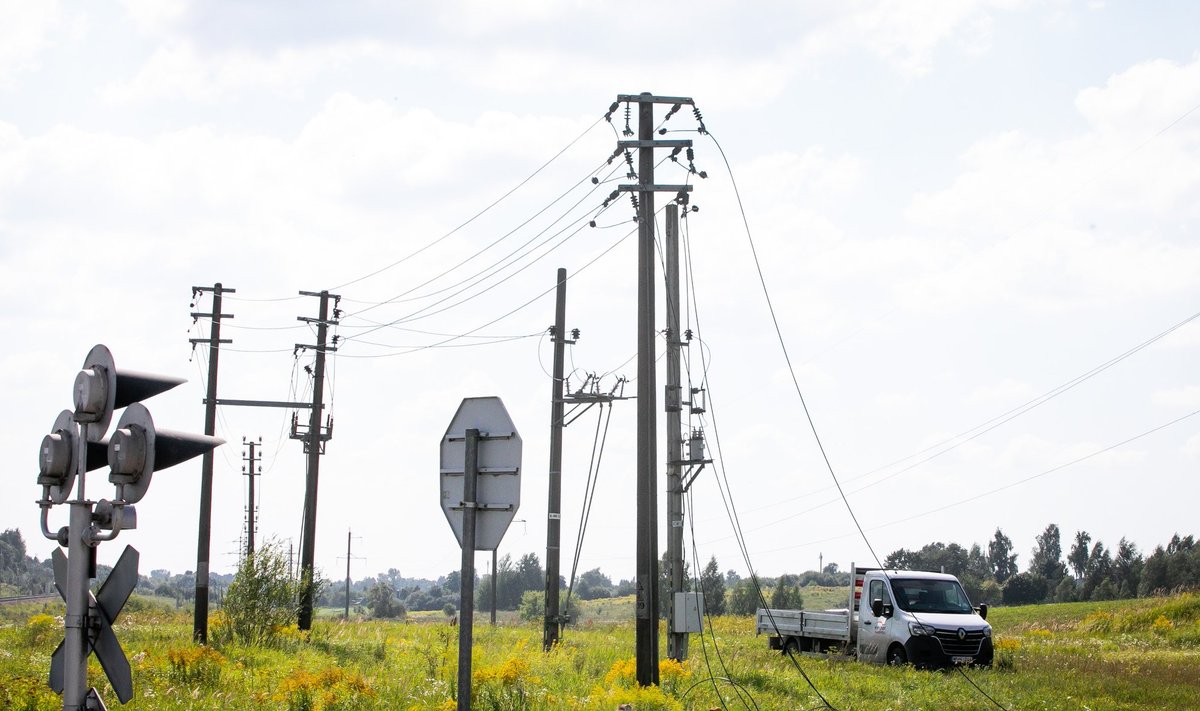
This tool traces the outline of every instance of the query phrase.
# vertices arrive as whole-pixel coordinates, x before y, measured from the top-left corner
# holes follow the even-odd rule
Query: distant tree
[[[389,568],[386,573],[382,573],[378,576],[380,580],[391,586],[393,590],[399,590],[402,585],[402,577],[400,571],[395,568]]]
[[[373,585],[367,592],[366,603],[371,612],[372,617],[388,619],[403,618],[407,612],[406,608],[396,597],[395,589],[388,583],[381,580]]]
[[[659,582],[658,586],[659,602],[659,613],[661,618],[665,619],[668,607],[667,602],[671,593],[671,581],[670,560],[667,552],[664,552],[661,557],[659,567]],[[692,588],[690,567],[686,559],[683,562],[682,576],[685,590]],[[722,576],[722,585],[724,580]]]
[[[900,549],[894,552],[885,559],[884,567],[889,569],[941,571],[958,576],[964,574],[968,570],[969,552],[957,543],[945,544],[937,541],[926,545],[916,552]]]
[[[1111,554],[1101,541],[1097,541],[1092,547],[1086,567],[1083,588],[1080,595],[1082,600],[1101,599],[1094,596],[1096,589],[1106,581],[1111,574],[1112,566]]]
[[[1055,602],[1074,602],[1079,600],[1080,592],[1075,580],[1069,577],[1064,577],[1055,589],[1053,598]]]
[[[771,596],[771,607],[779,609],[803,609],[803,596],[799,587],[793,582],[794,577],[782,574],[777,580]]]
[[[1005,605],[1022,605],[1040,603],[1047,597],[1047,582],[1045,578],[1033,572],[1026,572],[1017,574],[1009,578],[1004,585],[1002,597]]]
[[[753,615],[761,605],[757,587],[752,579],[742,579],[728,589],[728,598],[727,613],[733,615]]]
[[[1084,578],[1087,571],[1087,567],[1090,551],[1091,536],[1085,531],[1077,531],[1075,535],[1075,540],[1067,559],[1074,574],[1075,578],[1080,579]]]
[[[733,569],[728,569],[725,574],[725,580],[727,589],[730,589],[741,580],[741,576]]]
[[[545,590],[545,572],[536,553],[527,553],[520,558],[516,565],[514,583],[522,593],[527,590]],[[516,595],[516,602],[519,603],[520,595]]]
[[[1111,579],[1106,578],[1095,588],[1090,599],[1100,601],[1117,599],[1118,592]]]
[[[821,572],[828,575],[836,575],[839,571],[839,565],[835,562],[831,562],[824,566]]]
[[[1164,593],[1170,589],[1169,572],[1166,551],[1160,544],[1144,561],[1141,578],[1138,589],[1141,596],[1149,596]]]
[[[1146,595],[1160,594],[1179,588],[1195,587],[1200,585],[1200,549],[1191,535],[1184,537],[1175,534],[1165,548],[1161,546],[1156,547],[1152,554],[1146,558],[1142,567],[1139,594]]]
[[[614,588],[614,596],[621,597],[635,594],[636,590],[636,585],[633,580],[621,579]]]
[[[1011,540],[997,527],[993,538],[988,547],[988,562],[993,576],[997,583],[1004,584],[1009,578],[1017,573],[1018,569],[1016,561],[1017,555],[1012,553],[1013,545]]]
[[[967,564],[965,572],[966,575],[978,581],[990,578],[991,574],[990,566],[987,558],[983,553],[979,544],[976,543],[971,546],[967,556]]]
[[[545,615],[545,593],[531,590],[523,593],[518,610],[521,619],[527,621],[531,621],[543,619]]]
[[[581,600],[588,600],[612,597],[613,593],[613,586],[610,578],[604,574],[599,568],[594,568],[579,575],[576,582],[574,594]]]
[[[886,557],[883,562],[883,568],[891,570],[905,570],[914,568],[913,564],[914,554],[906,549],[901,548],[893,552]]]
[[[1119,543],[1118,550],[1113,565],[1112,579],[1118,590],[1118,595],[1122,598],[1131,598],[1136,596],[1138,591],[1143,563],[1142,557],[1134,544],[1123,537]]]
[[[707,613],[714,616],[719,616],[725,614],[726,607],[725,594],[725,582],[714,555],[705,567],[701,574],[700,581],[701,591],[704,596],[704,603]]]
[[[1029,571],[1042,576],[1051,586],[1056,586],[1059,580],[1066,575],[1066,567],[1062,561],[1061,535],[1059,528],[1056,524],[1051,523],[1046,528],[1036,539],[1037,544],[1033,550]]]
[[[530,590],[524,592],[518,607],[518,612],[522,620],[528,621],[543,620],[545,613],[545,592]],[[577,598],[573,597],[567,598],[564,594],[560,599],[560,614],[566,616],[573,622],[577,620],[578,610]]]
[[[975,604],[986,603],[992,605],[1002,602],[1003,598],[1003,587],[991,577],[988,577],[980,582],[977,588],[967,590],[969,597]]]

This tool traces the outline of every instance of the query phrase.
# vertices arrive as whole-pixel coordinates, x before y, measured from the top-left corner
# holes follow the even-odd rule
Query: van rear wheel
[[[907,664],[908,661],[906,651],[901,645],[895,644],[889,648],[887,656],[887,663],[891,666],[901,666]]]

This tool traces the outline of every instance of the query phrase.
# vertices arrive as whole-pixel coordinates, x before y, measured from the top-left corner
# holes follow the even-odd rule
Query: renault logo
[[[964,628],[958,628],[957,635],[959,640],[965,640],[967,633]]]

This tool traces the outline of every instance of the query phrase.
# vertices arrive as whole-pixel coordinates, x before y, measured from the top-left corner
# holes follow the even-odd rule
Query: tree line
[[[1165,546],[1159,545],[1145,557],[1132,542],[1122,537],[1114,551],[1085,531],[1077,531],[1064,558],[1062,535],[1057,524],[1050,523],[1036,539],[1026,571],[1019,570],[1012,540],[997,527],[985,554],[978,543],[966,549],[957,544],[930,543],[915,551],[899,549],[883,560],[886,568],[944,571],[959,578],[973,601],[1016,605],[1049,602],[1066,602],[1144,597],[1184,589],[1200,587],[1200,549],[1192,535],[1182,536],[1176,533]]]
[[[955,543],[932,542],[916,550],[896,549],[882,561],[885,568],[942,571],[957,576],[974,602],[1011,605],[1130,598],[1200,587],[1200,548],[1192,535],[1173,535],[1168,544],[1156,546],[1149,555],[1142,555],[1137,546],[1123,537],[1113,550],[1084,530],[1077,531],[1065,550],[1059,525],[1051,523],[1036,538],[1025,570],[1020,569],[1012,540],[998,527],[985,548],[976,542],[967,548]],[[733,569],[722,572],[714,555],[695,577],[685,563],[686,589],[702,591],[709,614],[752,615],[757,607],[802,608],[806,586],[848,586],[850,574],[831,562],[824,569],[755,580],[741,578]],[[351,584],[350,601],[355,609],[382,617],[399,617],[413,610],[440,610],[452,616],[459,608],[460,571],[454,570],[434,581],[405,578],[394,568]],[[541,609],[546,574],[536,553],[528,553],[515,560],[508,554],[498,561],[496,575],[475,576],[476,609],[490,609],[493,583],[496,587],[497,609],[528,612]],[[44,594],[53,592],[53,573],[50,561],[29,556],[19,530],[0,531],[0,595]],[[560,575],[560,590],[575,600],[592,600],[634,594],[634,580],[613,580],[598,568],[578,573],[572,586]],[[157,569],[139,579],[138,593],[174,597],[179,604],[191,599],[195,580],[190,571],[177,575]],[[319,605],[342,608],[346,602],[346,586],[335,582],[321,587]],[[660,565],[659,596],[664,602],[671,590],[665,553]],[[222,592],[234,576],[213,575],[210,579]],[[99,565],[97,578],[103,580],[109,569]]]

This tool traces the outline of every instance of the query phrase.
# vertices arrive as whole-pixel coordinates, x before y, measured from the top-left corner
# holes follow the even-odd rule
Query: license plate
[[[970,656],[954,656],[950,658],[953,664],[970,664],[974,662],[974,658]]]

